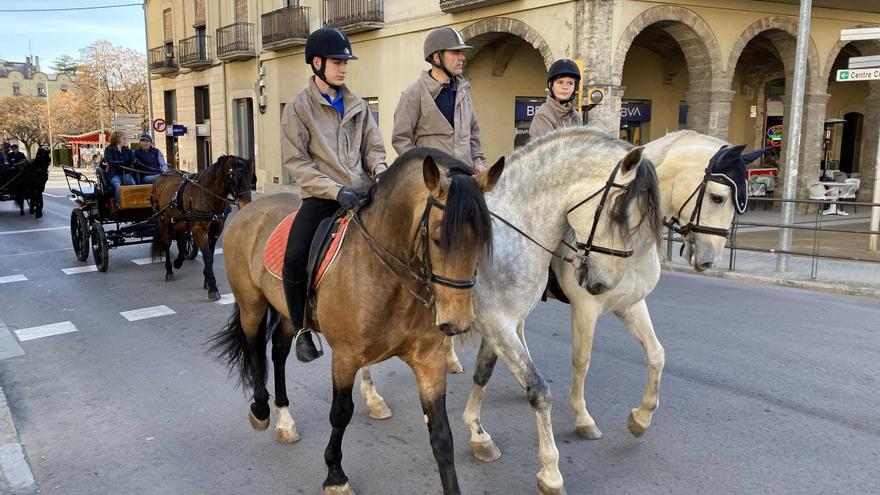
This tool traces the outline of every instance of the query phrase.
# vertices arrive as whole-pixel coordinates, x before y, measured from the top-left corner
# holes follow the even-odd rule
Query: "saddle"
[[[556,276],[552,268],[549,268],[549,273],[548,282],[541,300],[546,302],[550,298],[556,299],[561,302],[567,304],[571,304],[560,285]]]
[[[314,236],[310,247],[307,270],[311,290],[314,291],[334,261],[343,243],[349,220],[338,213],[332,217],[324,219],[320,224]],[[284,218],[268,237],[264,250],[264,266],[276,278],[281,279],[288,240],[297,211]]]

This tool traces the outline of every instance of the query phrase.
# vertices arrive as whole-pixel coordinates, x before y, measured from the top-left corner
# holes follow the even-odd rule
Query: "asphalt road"
[[[329,435],[328,413],[331,394],[328,357],[308,366],[289,362],[287,384],[302,440],[294,445],[276,444],[272,432],[253,432],[246,418],[249,402],[203,344],[228,318],[232,306],[208,302],[202,289],[201,262],[187,262],[173,283],[164,282],[162,265],[131,262],[149,256],[148,245],[111,250],[109,271],[66,274],[61,269],[90,265],[75,261],[67,228],[71,205],[61,189],[50,189],[45,218],[19,217],[9,202],[0,204],[0,282],[0,307],[0,342],[7,358],[0,361],[0,379],[40,492],[50,494],[318,494],[326,473],[322,454]],[[569,381],[568,308],[558,302],[541,304],[526,324],[531,353],[551,385],[556,405],[552,415],[568,494],[880,493],[880,358],[880,302],[871,300],[667,273],[648,302],[657,331],[668,353],[660,407],[646,436],[637,440],[626,431],[626,416],[637,403],[646,375],[640,346],[614,317],[601,320],[587,383],[588,406],[606,436],[594,442],[576,437],[567,399]],[[387,421],[370,420],[360,396],[344,444],[344,467],[360,494],[416,494],[441,492],[411,373],[400,361],[375,366],[373,377],[395,415]],[[467,346],[461,354],[466,374],[450,376],[448,402],[463,493],[534,493],[537,468],[535,420],[524,394],[502,364],[498,367],[484,407],[483,422],[504,454],[499,461],[484,465],[470,455],[467,432],[460,418],[470,385],[474,350]],[[64,322],[64,333],[17,342],[15,331]],[[174,313],[129,322],[120,312],[163,305]],[[221,256],[216,270],[222,294],[228,293]],[[24,354],[13,358],[8,350],[18,345]]]

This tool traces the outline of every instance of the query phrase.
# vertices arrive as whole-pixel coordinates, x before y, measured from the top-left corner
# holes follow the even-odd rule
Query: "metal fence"
[[[261,15],[262,29],[262,42],[263,46],[276,44],[293,39],[306,39],[309,35],[309,30],[308,21],[310,8],[303,6],[290,6]]]
[[[238,22],[225,26],[221,27],[216,30],[217,36],[217,56],[221,57],[225,55],[243,52],[255,52],[254,39],[254,24],[242,22]]]
[[[212,59],[211,52],[211,37],[206,35],[197,35],[187,38],[181,39],[179,43],[179,61],[181,65],[201,63],[210,63]]]
[[[176,57],[176,47],[169,45],[162,46],[150,49],[148,53],[149,61],[150,70],[174,69],[178,68]]]
[[[383,0],[323,0],[322,22],[324,26],[339,28],[362,22],[384,22],[384,15]]]

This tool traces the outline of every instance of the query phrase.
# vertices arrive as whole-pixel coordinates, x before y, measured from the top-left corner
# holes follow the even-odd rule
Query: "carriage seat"
[[[87,201],[94,200],[96,196],[93,183],[81,173],[64,165],[63,170],[68,182],[69,189],[72,194]],[[77,185],[74,187],[71,183],[71,179],[75,181]]]
[[[311,288],[317,288],[321,280],[331,266],[337,255],[343,242],[349,221],[347,217],[334,217],[323,220],[317,230],[311,244],[307,268],[308,272],[308,280],[312,281]],[[277,278],[282,279],[283,266],[289,235],[296,213],[296,211],[283,219],[270,235],[264,249],[264,265],[269,272]]]

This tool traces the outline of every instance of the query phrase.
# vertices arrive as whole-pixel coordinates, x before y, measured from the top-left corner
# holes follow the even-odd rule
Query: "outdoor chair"
[[[834,190],[829,190],[820,182],[813,182],[808,184],[809,198],[811,200],[827,202],[833,201],[837,199]],[[822,209],[821,205],[817,204],[817,208]],[[809,211],[809,205],[807,209]]]
[[[749,181],[748,186],[748,195],[750,199],[755,198],[767,198],[767,192],[766,185],[756,177]],[[754,211],[755,206],[755,202],[753,201],[750,206],[750,210]],[[764,205],[764,209],[767,210],[767,201],[761,201]]]
[[[834,171],[833,174],[833,181],[836,182],[845,182],[848,178],[846,173],[841,171]]]
[[[860,186],[860,178],[849,178],[844,181],[850,186],[840,188],[840,193],[838,197],[839,200],[843,201],[856,202],[856,194]],[[857,206],[853,204],[854,213],[857,213]]]

